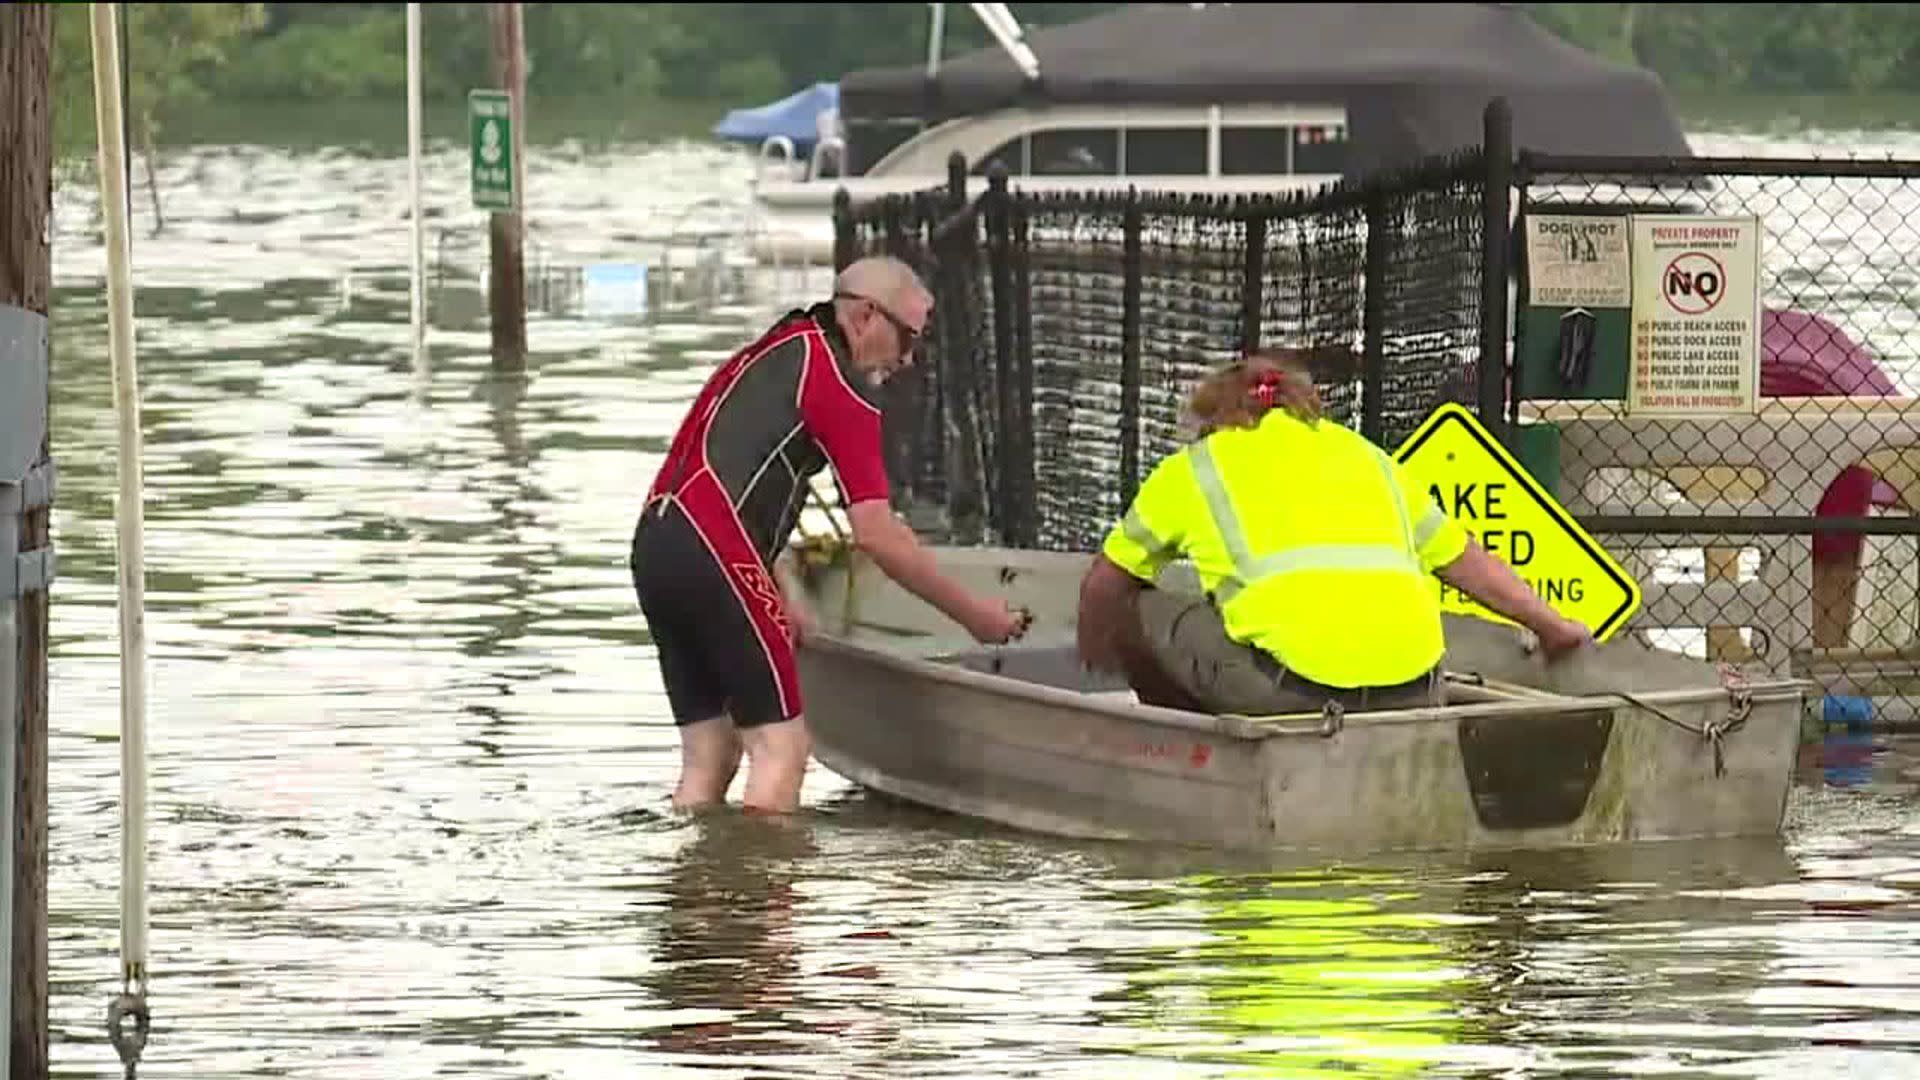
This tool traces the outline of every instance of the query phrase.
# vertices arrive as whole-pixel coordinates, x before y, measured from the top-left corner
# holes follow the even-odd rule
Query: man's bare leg
[[[672,800],[675,810],[689,810],[723,801],[739,766],[742,752],[742,742],[729,717],[721,715],[679,727],[682,755],[680,779]]]
[[[792,720],[753,726],[740,733],[748,762],[748,777],[742,800],[743,808],[749,812],[792,813],[798,808],[800,790],[811,751],[811,736],[803,717]]]

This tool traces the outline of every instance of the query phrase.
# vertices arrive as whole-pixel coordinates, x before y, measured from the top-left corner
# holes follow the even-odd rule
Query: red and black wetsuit
[[[784,315],[765,335],[726,361],[705,383],[671,445],[636,528],[630,564],[639,601],[650,628],[676,723],[689,723],[726,713],[741,728],[793,718],[802,712],[791,630],[771,569],[801,515],[809,479],[830,463],[840,484],[846,506],[888,496],[880,409],[854,365],[829,303]]]

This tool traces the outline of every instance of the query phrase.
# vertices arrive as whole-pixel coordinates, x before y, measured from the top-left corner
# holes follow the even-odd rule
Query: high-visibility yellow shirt
[[[1435,571],[1463,553],[1468,537],[1392,458],[1359,434],[1329,419],[1310,426],[1281,409],[1273,409],[1253,428],[1225,428],[1162,460],[1142,484],[1132,504],[1101,545],[1106,558],[1150,584],[1174,558],[1187,558],[1220,609],[1229,638],[1261,648],[1303,678],[1339,688],[1395,685],[1428,673],[1440,660],[1445,646]]]

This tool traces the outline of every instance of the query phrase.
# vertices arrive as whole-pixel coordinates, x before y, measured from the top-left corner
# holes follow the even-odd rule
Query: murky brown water
[[[144,191],[136,202],[139,341],[147,431],[154,1031],[141,1076],[311,1078],[1482,1075],[1911,1076],[1920,1061],[1920,752],[1912,741],[1839,734],[1810,748],[1782,841],[1344,866],[1265,866],[1208,854],[1067,843],[978,827],[871,799],[816,768],[801,829],[664,816],[676,746],[624,568],[631,515],[681,407],[701,378],[766,312],[750,303],[625,319],[538,312],[529,330],[536,356],[522,385],[490,379],[475,274],[485,263],[479,216],[466,208],[461,156],[434,158],[428,199],[442,209],[432,379],[419,393],[407,357],[405,162],[239,148],[169,155],[165,236],[148,237]],[[102,1021],[117,980],[118,721],[113,559],[113,425],[91,189],[62,189],[56,234],[55,444],[60,473],[51,768],[53,1055],[60,1076],[119,1075]],[[640,257],[683,207],[740,188],[741,168],[694,149],[536,156],[537,266]]]

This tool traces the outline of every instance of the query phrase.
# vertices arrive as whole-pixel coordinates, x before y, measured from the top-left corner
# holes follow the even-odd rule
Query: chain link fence
[[[947,540],[1089,551],[1119,517],[1147,472],[1181,444],[1185,397],[1208,371],[1260,346],[1314,347],[1326,358],[1318,377],[1331,417],[1384,443],[1396,443],[1444,400],[1478,401],[1496,419],[1505,400],[1476,398],[1482,328],[1485,157],[1475,151],[1312,195],[1222,197],[1158,192],[1018,193],[997,172],[983,196],[967,201],[963,161],[948,186],[839,208],[835,263],[882,251],[907,258],[936,293],[935,330],[888,415],[898,420],[892,467],[907,510],[936,511]]]
[[[1688,214],[1757,219],[1760,257],[1755,331],[1760,347],[1756,411],[1680,417],[1627,409],[1629,364],[1582,364],[1574,354],[1611,334],[1622,351],[1631,319],[1646,323],[1645,312],[1596,310],[1584,331],[1570,328],[1568,310],[1530,306],[1523,258],[1515,298],[1513,420],[1544,424],[1559,445],[1558,498],[1640,580],[1646,600],[1633,630],[1650,643],[1705,658],[1734,661],[1813,678],[1837,698],[1826,705],[1857,723],[1870,710],[1883,725],[1909,722],[1920,687],[1920,649],[1915,646],[1920,522],[1910,515],[1920,491],[1920,414],[1911,398],[1920,347],[1913,289],[1920,280],[1920,163],[1762,159],[1634,160],[1555,158],[1522,153],[1516,166],[1519,247],[1530,217]],[[1713,334],[1685,339],[1687,357],[1714,360]],[[1670,384],[1685,391],[1712,379],[1682,378]],[[1707,308],[1707,300],[1686,294],[1684,303]]]
[[[1640,583],[1645,600],[1626,631],[1659,648],[1813,678],[1850,722],[1906,723],[1920,694],[1920,426],[1911,395],[1920,371],[1920,163],[1714,158],[1640,160],[1551,157],[1509,150],[1505,112],[1495,105],[1482,147],[1309,194],[1231,198],[1164,192],[1015,193],[1000,174],[970,200],[962,160],[945,187],[836,208],[836,265],[882,250],[911,260],[936,291],[935,327],[911,376],[890,388],[888,448],[903,507],[945,541],[1091,551],[1156,463],[1180,444],[1183,398],[1207,370],[1259,345],[1313,346],[1346,358],[1319,373],[1334,418],[1393,450],[1442,402],[1465,402]],[[1625,346],[1635,313],[1540,306],[1529,299],[1528,222],[1551,215],[1597,217],[1680,213],[1757,218],[1760,238],[1758,409],[1688,417],[1629,411]]]

